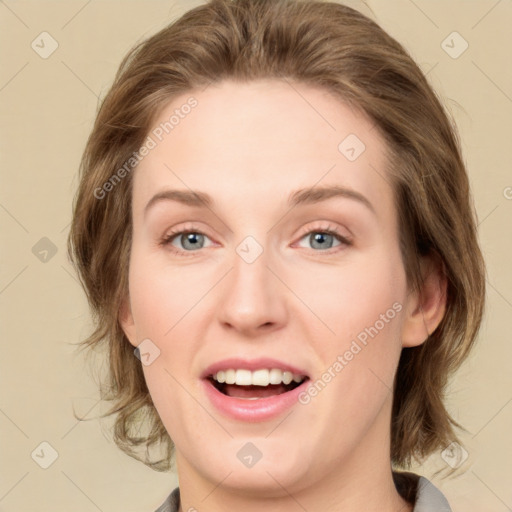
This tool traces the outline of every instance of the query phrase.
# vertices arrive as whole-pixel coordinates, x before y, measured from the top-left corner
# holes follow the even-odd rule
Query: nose
[[[276,276],[276,269],[269,267],[269,260],[264,250],[255,261],[249,262],[238,254],[234,254],[233,267],[226,277],[218,311],[218,319],[224,328],[234,330],[246,336],[254,337],[262,333],[267,333],[280,328],[286,324],[288,317],[288,311],[286,301],[286,288]]]

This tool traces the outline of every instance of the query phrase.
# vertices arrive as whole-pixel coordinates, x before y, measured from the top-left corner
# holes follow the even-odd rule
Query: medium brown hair
[[[386,141],[389,154],[386,172],[393,189],[400,225],[401,252],[410,289],[420,289],[419,260],[424,254],[437,256],[447,280],[446,312],[439,326],[421,346],[403,349],[395,380],[391,433],[391,454],[394,465],[405,468],[414,459],[419,460],[456,439],[455,426],[443,403],[443,394],[449,375],[460,366],[475,341],[484,309],[485,269],[476,234],[476,217],[455,126],[417,65],[400,44],[367,17],[349,7],[331,2],[300,0],[213,0],[189,11],[161,31],[134,47],[122,61],[112,86],[102,102],[81,160],[79,188],[75,200],[68,250],[86,292],[95,322],[95,330],[83,343],[84,347],[106,346],[110,371],[102,389],[102,397],[114,403],[107,415],[115,413],[114,440],[122,450],[157,470],[172,468],[173,444],[152,402],[140,364],[118,321],[121,302],[128,297],[128,271],[132,229],[130,172],[116,183],[114,189],[98,198],[98,191],[142,144],[159,112],[175,97],[225,79],[243,82],[269,78],[324,88],[369,117]],[[150,460],[149,449],[159,446],[166,453],[158,460]],[[148,431],[141,435],[135,432],[144,423]],[[146,449],[146,455],[139,454],[137,445]]]

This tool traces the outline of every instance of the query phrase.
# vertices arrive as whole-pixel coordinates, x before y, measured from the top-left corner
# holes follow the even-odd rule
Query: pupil
[[[186,248],[188,243],[192,244],[187,248],[192,248],[192,249],[197,248],[200,244],[197,242],[201,239],[200,237],[204,236],[197,233],[189,233],[183,236],[185,236],[185,243],[182,245]]]
[[[314,237],[313,238],[312,244],[313,248],[315,243],[321,244],[317,247],[322,248],[330,248],[330,244],[326,243],[326,238],[329,239],[329,236],[332,240],[332,235],[325,233],[316,233],[310,236]]]

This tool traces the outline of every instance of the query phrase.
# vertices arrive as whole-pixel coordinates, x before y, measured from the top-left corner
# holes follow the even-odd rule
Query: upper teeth
[[[251,371],[246,369],[229,369],[227,370],[222,370],[213,375],[213,378],[220,383],[243,385],[252,385],[267,386],[270,384],[290,384],[292,380],[298,383],[303,381],[306,377],[287,371],[283,371],[279,369],[260,369],[255,371]]]

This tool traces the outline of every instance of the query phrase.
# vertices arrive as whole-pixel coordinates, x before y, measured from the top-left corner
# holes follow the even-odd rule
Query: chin
[[[311,481],[311,458],[305,455],[301,443],[297,442],[295,451],[279,437],[272,441],[263,437],[248,437],[244,439],[236,437],[223,444],[212,441],[209,449],[205,449],[202,456],[195,452],[190,454],[190,460],[202,460],[201,466],[196,465],[196,469],[202,473],[204,478],[208,479],[216,485],[221,481],[223,489],[238,493],[261,498],[262,494],[271,497],[287,496],[291,489],[297,489]]]

